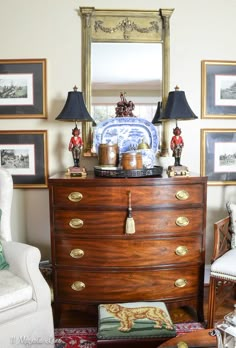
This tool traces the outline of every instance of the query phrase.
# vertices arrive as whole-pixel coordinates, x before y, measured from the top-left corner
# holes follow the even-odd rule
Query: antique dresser
[[[195,310],[199,321],[203,321],[203,303],[205,248],[206,204],[207,178],[198,176],[163,178],[110,178],[94,177],[93,173],[85,177],[68,177],[62,173],[49,178],[52,258],[55,318],[58,322],[62,308],[71,308],[77,311],[78,325],[87,324],[89,319],[96,322],[98,305],[102,303],[146,301],[164,301],[169,309],[187,306]],[[135,234],[126,234],[126,221],[128,213],[128,203],[129,191],[132,199],[132,215],[135,225]]]

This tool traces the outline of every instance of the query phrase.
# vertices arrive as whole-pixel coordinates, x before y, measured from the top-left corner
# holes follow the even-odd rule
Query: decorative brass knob
[[[186,286],[187,284],[187,283],[186,279],[180,278],[176,280],[174,284],[176,287],[181,288]]]
[[[138,148],[138,150],[143,149],[150,149],[150,147],[146,142],[145,144],[144,138],[143,138],[141,143],[139,143]]]
[[[68,195],[68,199],[73,202],[78,202],[82,200],[83,196],[80,192],[72,192]]]
[[[183,256],[187,254],[188,252],[188,250],[186,246],[178,246],[175,251],[176,255],[181,256]]]
[[[69,223],[70,227],[75,228],[73,229],[78,229],[82,227],[83,225],[83,220],[82,220],[78,218],[75,218],[71,219]]]
[[[75,281],[71,286],[72,289],[76,291],[81,291],[85,288],[85,284],[83,282],[79,281]]]
[[[190,196],[188,192],[184,190],[181,190],[177,192],[176,195],[175,195],[178,200],[187,200],[189,197]]]
[[[77,259],[79,258],[82,258],[84,255],[84,251],[80,249],[73,249],[72,251],[71,249],[70,256]]]
[[[181,226],[179,227],[184,227],[188,225],[189,223],[189,219],[187,217],[183,217],[181,216],[177,218],[176,221],[176,225]]]

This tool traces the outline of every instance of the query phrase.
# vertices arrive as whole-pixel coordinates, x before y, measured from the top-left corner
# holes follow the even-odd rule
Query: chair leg
[[[213,328],[214,326],[215,317],[216,301],[216,293],[217,279],[213,277],[210,277],[209,291],[208,304],[207,323],[207,328]]]

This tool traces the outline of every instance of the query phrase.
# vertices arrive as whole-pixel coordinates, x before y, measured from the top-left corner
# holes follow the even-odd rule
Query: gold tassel
[[[128,215],[127,219],[126,220],[126,234],[134,234],[135,232],[135,224],[134,220],[132,216],[131,197],[131,193],[130,191],[128,192],[129,198]]]

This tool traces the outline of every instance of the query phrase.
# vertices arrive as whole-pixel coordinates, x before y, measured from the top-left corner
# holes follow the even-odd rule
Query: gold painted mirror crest
[[[86,105],[90,113],[91,109],[91,96],[92,92],[91,79],[91,54],[93,42],[132,43],[160,43],[162,46],[162,102],[165,103],[169,90],[169,69],[170,31],[169,20],[174,9],[161,9],[156,11],[138,10],[114,10],[96,9],[93,7],[80,7],[80,12],[82,23],[82,89]],[[92,140],[92,124],[87,122],[82,124],[82,135],[84,143],[84,156],[91,156]]]

